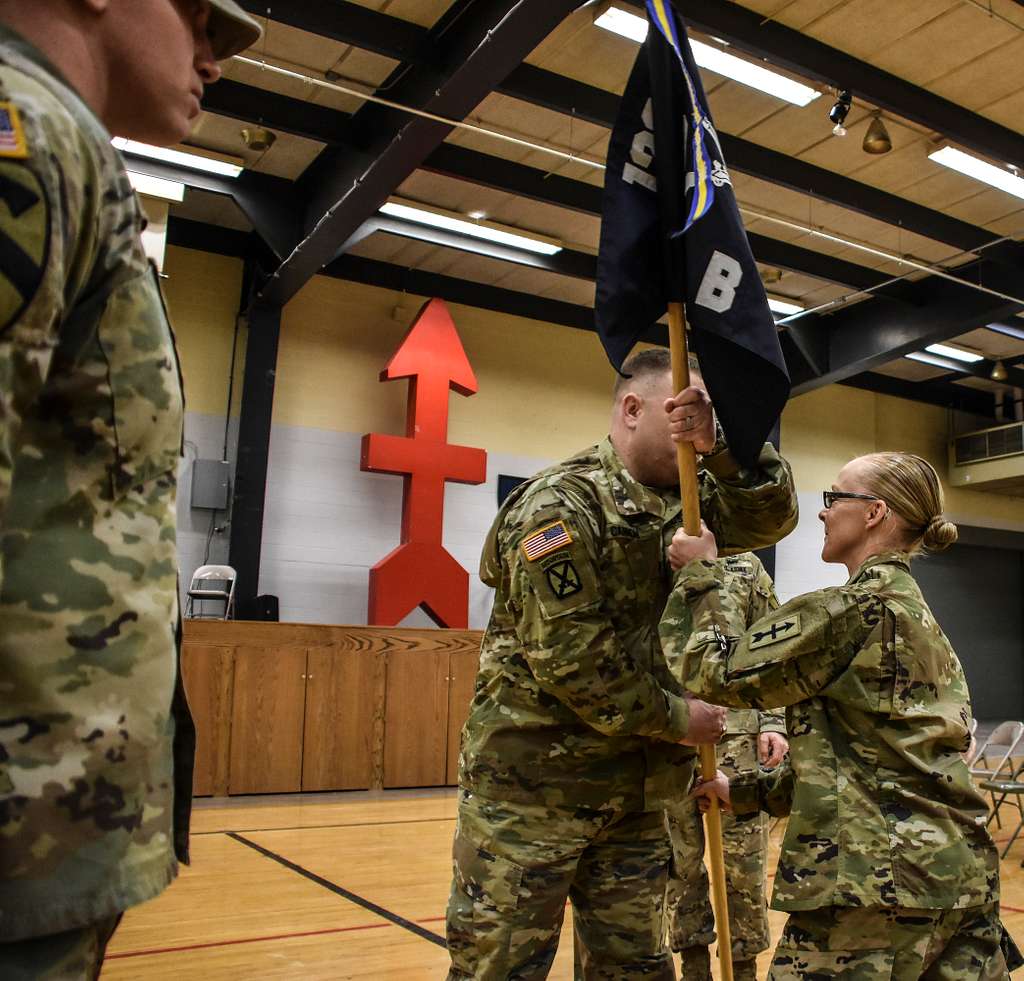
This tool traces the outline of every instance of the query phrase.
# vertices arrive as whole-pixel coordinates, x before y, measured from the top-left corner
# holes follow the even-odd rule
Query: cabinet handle
[[[307,676],[308,681],[309,680],[313,680],[313,676],[311,674]]]
[[[306,674],[302,674],[301,677],[302,680],[306,680],[307,679],[307,675]]]

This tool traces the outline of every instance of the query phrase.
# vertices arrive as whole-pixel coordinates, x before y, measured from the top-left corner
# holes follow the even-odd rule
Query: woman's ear
[[[888,505],[882,501],[875,501],[865,510],[865,527],[870,530],[875,528],[888,521],[892,513]]]

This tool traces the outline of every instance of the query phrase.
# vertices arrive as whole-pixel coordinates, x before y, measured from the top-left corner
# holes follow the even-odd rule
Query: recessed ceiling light
[[[379,209],[380,213],[405,220],[458,233],[470,237],[498,243],[511,247],[546,255],[552,255],[562,251],[562,245],[552,240],[530,237],[521,233],[509,231],[487,224],[482,224],[442,213],[395,202],[387,202]]]
[[[998,323],[990,323],[985,326],[988,330],[1021,340],[1024,340],[1024,327],[1018,327],[1006,324]]]
[[[975,363],[984,360],[983,356],[943,344],[938,343],[926,346],[925,350],[933,354],[961,361],[967,363]]]
[[[767,93],[799,106],[805,106],[822,94],[810,87],[764,67],[745,60],[701,41],[690,39],[690,44],[694,59],[699,66],[715,72],[740,83]],[[646,18],[611,5],[593,21],[598,26],[641,44],[646,38],[648,27]]]
[[[237,178],[243,170],[242,166],[227,160],[167,147],[158,147],[116,136],[111,142],[117,150],[128,155],[152,159],[200,171],[207,172],[231,178]]]
[[[946,146],[928,155],[929,159],[1017,197],[1024,198],[1024,180],[1012,172],[950,146]]]
[[[803,305],[790,301],[786,301],[770,296],[767,299],[769,308],[775,313],[786,315],[797,313],[805,309]]]
[[[173,202],[183,202],[185,187],[182,183],[135,172],[128,169],[127,173],[132,186],[137,193]]]
[[[948,372],[951,367],[948,360],[937,356],[933,356],[922,352],[915,352],[905,355],[905,358],[911,360],[927,364],[944,369]]]
[[[476,221],[480,221],[485,220],[487,216],[486,212],[479,210],[475,210],[468,213],[468,217]]]

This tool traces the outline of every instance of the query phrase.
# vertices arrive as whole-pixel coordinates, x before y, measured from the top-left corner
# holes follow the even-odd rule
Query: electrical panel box
[[[191,507],[219,511],[225,511],[228,507],[230,483],[230,464],[226,461],[197,459],[193,462],[191,489]]]

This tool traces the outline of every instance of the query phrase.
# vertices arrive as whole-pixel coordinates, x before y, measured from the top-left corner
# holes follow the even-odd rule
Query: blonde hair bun
[[[925,549],[932,552],[943,550],[956,542],[958,538],[958,531],[956,525],[948,521],[940,514],[931,519],[923,535],[922,543]]]

